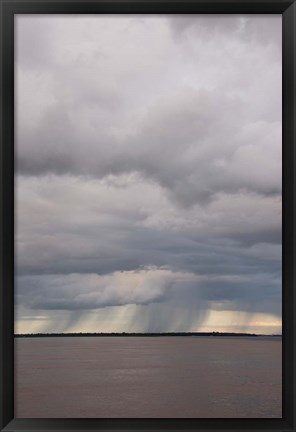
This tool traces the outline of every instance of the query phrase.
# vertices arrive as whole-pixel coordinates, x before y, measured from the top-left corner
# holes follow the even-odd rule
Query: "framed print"
[[[188,2],[28,1],[1,0],[1,123],[1,431],[89,430],[268,430],[295,431],[295,334],[294,330],[295,204],[295,1],[192,1]]]

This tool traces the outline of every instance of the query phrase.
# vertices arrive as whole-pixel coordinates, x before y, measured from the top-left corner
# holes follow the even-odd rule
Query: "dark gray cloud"
[[[166,190],[169,197],[184,205],[192,205],[199,202],[206,202],[219,192],[234,193],[242,191],[253,192],[263,195],[281,194],[281,127],[279,122],[273,123],[260,122],[250,126],[242,126],[240,121],[234,122],[241,108],[241,103],[232,98],[220,96],[218,92],[196,91],[188,88],[157,106],[137,125],[133,124],[133,132],[120,140],[103,131],[93,130],[92,136],[83,127],[79,129],[64,111],[60,113],[51,108],[51,113],[45,117],[39,125],[39,130],[33,130],[31,136],[21,135],[24,145],[20,147],[19,156],[17,163],[20,173],[38,175],[52,173],[91,176],[99,179],[111,174],[141,173],[144,177],[157,183]],[[251,166],[253,174],[249,175]]]
[[[280,258],[280,200],[270,197],[264,200],[259,196],[246,195],[221,197],[207,206],[198,206],[183,209],[175,206],[166,196],[162,189],[136,176],[131,178],[121,178],[121,186],[102,181],[77,180],[73,177],[69,178],[50,177],[30,179],[24,177],[19,180],[19,198],[17,210],[18,220],[17,236],[19,244],[17,259],[19,274],[88,273],[106,274],[118,270],[135,270],[147,265],[164,266],[182,271],[189,271],[195,273],[215,272],[220,267],[229,273],[235,272],[239,266],[249,268],[253,266],[275,266],[274,261]]]
[[[65,331],[80,328],[118,328],[155,331],[193,329],[203,325],[214,325],[212,312],[244,313],[249,317],[240,323],[247,326],[256,314],[281,317],[281,16],[165,16],[161,17],[119,16],[27,16],[17,17],[16,72],[16,126],[16,212],[17,316],[27,324],[31,315],[33,329]]]
[[[281,245],[269,234],[278,231],[280,224],[280,202],[272,196],[262,202],[262,197],[242,195],[238,197],[222,197],[208,205],[182,209],[175,205],[167,198],[162,189],[136,176],[122,178],[118,177],[103,181],[51,176],[43,178],[19,178],[19,196],[17,241],[18,249],[16,260],[19,275],[17,285],[17,302],[38,312],[55,310],[68,311],[72,316],[69,322],[73,323],[78,312],[128,305],[146,305],[147,309],[134,311],[125,324],[126,331],[133,322],[139,331],[149,331],[169,329],[182,330],[182,325],[188,329],[205,319],[210,309],[280,314],[281,296]],[[153,318],[163,306],[164,311],[158,321]],[[61,331],[71,328],[67,318],[64,323]],[[262,242],[262,237],[269,237],[269,242]],[[118,311],[110,317],[111,322]],[[141,324],[142,312],[145,318]]]
[[[223,95],[218,91],[208,91],[185,88],[177,94],[158,103],[144,118],[132,126],[133,130],[120,139],[109,131],[95,127],[90,131],[77,122],[77,117],[71,119],[66,106],[51,107],[36,127],[30,129],[28,134],[20,132],[22,139],[17,164],[20,174],[39,175],[50,173],[80,175],[102,178],[109,174],[116,175],[137,172],[162,186],[171,198],[185,205],[207,201],[219,192],[234,193],[245,190],[265,195],[281,193],[281,166],[278,162],[281,157],[281,127],[280,122],[269,123],[260,121],[255,124],[244,125],[239,117],[243,101]],[[248,175],[252,166],[253,176]]]
[[[177,45],[173,43],[164,21],[145,19],[146,25],[163,33],[163,60],[154,46],[155,40],[149,35],[145,44],[153,47],[146,54],[155,67],[142,70],[142,58],[131,56],[129,43],[133,33],[124,33],[127,43],[121,50],[134,61],[118,66],[118,34],[110,35],[112,46],[104,47],[102,42],[109,20],[125,32],[127,25],[143,38],[143,29],[134,18],[130,23],[121,19],[107,18],[105,26],[93,28],[88,32],[98,40],[98,48],[92,38],[86,43],[83,37],[75,53],[69,37],[79,29],[84,32],[86,23],[93,23],[92,19],[81,21],[65,19],[69,29],[64,31],[60,20],[41,19],[46,24],[43,39],[49,28],[47,42],[40,42],[45,48],[59,37],[60,43],[50,65],[44,63],[38,49],[30,55],[40,60],[40,65],[32,60],[31,69],[25,67],[28,60],[27,43],[19,39],[18,52],[19,68],[17,86],[19,95],[18,114],[18,137],[17,165],[20,174],[39,175],[48,173],[82,175],[103,178],[107,175],[138,172],[163,186],[170,197],[186,205],[206,201],[219,192],[233,193],[244,190],[265,194],[281,194],[281,148],[279,144],[281,139],[281,52],[274,48],[280,41],[281,21],[277,18],[236,18],[227,16],[222,19],[218,17],[176,18],[168,21],[173,28],[180,26],[190,32],[195,27],[211,31],[209,39],[201,35],[204,46],[198,45],[198,52],[209,57],[212,63],[203,65],[196,52],[186,52],[191,47],[190,41],[183,37]],[[31,24],[37,22],[36,31],[40,29],[40,19],[27,18],[20,21],[19,35],[32,33],[34,28]],[[218,41],[221,35],[225,40],[221,50],[232,49],[229,60],[224,65],[220,51],[211,45]],[[261,45],[250,51],[260,34],[259,28],[275,35],[268,45],[264,37]],[[207,83],[203,82],[214,64],[223,69]],[[142,88],[135,88],[134,80],[137,66],[141,67],[136,77],[141,80]],[[171,76],[169,80],[162,73],[168,58]],[[38,88],[33,96],[24,88],[29,83]],[[234,43],[238,46],[236,56],[232,53]],[[185,63],[180,63],[177,56],[185,56]],[[240,81],[231,80],[233,73]],[[242,36],[256,35],[247,40]],[[257,78],[250,81],[250,73]],[[267,65],[262,65],[262,55]],[[252,177],[248,174],[252,166]],[[208,55],[208,48],[214,57]]]

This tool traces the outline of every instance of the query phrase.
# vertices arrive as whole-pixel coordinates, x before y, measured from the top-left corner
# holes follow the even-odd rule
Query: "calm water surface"
[[[199,418],[269,418],[282,416],[282,381],[281,356],[282,344],[280,338],[170,337],[65,337],[51,338],[19,338],[15,340],[15,415],[19,418],[84,418],[115,418],[184,418],[188,417]]]

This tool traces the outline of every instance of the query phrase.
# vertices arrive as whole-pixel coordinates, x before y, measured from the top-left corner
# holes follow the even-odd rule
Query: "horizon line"
[[[34,333],[15,333],[13,337],[38,336],[87,336],[92,336],[90,335],[99,336],[133,336],[138,335],[145,336],[154,335],[152,336],[167,335],[176,335],[183,336],[196,335],[229,336],[281,336],[282,338],[282,333],[260,333],[238,332],[226,332],[214,331],[210,332],[188,331],[178,331],[176,332],[172,331],[170,332],[56,332],[46,333],[42,332]]]

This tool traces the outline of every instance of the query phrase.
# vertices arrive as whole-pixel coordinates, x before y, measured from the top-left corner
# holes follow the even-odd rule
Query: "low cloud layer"
[[[56,311],[73,311],[73,319],[61,326],[64,330],[90,319],[88,313],[110,308],[109,321],[113,322],[124,308],[134,308],[123,322],[123,330],[137,328],[161,331],[177,327],[185,330],[202,324],[209,312],[223,310],[281,316],[281,16],[103,16],[34,16],[18,16],[16,55],[16,124],[16,198],[16,250],[17,276],[16,302],[20,319],[34,311],[41,317],[43,309],[53,317]],[[53,328],[49,321],[40,320],[40,328]],[[94,325],[100,332],[100,321]]]

